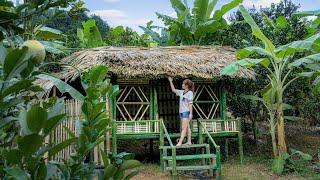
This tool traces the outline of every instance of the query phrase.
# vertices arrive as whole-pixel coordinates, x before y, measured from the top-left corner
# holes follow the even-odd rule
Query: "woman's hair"
[[[193,93],[195,90],[194,83],[189,79],[185,79],[183,82],[183,84],[187,85],[190,91],[191,89]]]

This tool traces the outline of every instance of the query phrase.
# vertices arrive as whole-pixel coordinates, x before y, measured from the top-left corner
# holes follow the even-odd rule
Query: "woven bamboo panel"
[[[137,121],[133,123],[132,122],[124,121],[121,121],[117,122],[117,134],[131,134],[138,133],[136,134],[143,133],[160,133],[159,129],[159,120],[158,122],[152,121]]]
[[[225,120],[225,121],[215,119],[211,119],[209,120],[201,120],[201,122],[205,129],[207,129],[207,131],[211,133],[220,132],[238,132],[239,130],[237,124],[240,121],[236,119]],[[197,132],[198,130],[198,126],[196,122],[192,123],[192,128],[194,132]]]
[[[116,117],[117,121],[136,121],[150,119],[150,90],[149,86],[145,85],[120,85],[120,87],[121,93],[118,95],[116,105],[117,110],[116,114],[117,116]]]
[[[76,121],[80,119],[81,115],[81,106],[80,102],[77,101],[72,99],[73,100],[66,100],[65,103],[65,107],[64,112],[66,115],[65,119],[60,123],[52,133],[49,138],[50,142],[56,144],[60,143],[66,140],[71,138],[71,137],[64,128],[64,126],[68,128],[77,135],[78,134],[77,132]],[[53,159],[58,161],[62,161],[68,159],[70,154],[74,152],[74,147],[75,146],[71,145],[59,152]]]
[[[49,137],[49,142],[56,144],[58,144],[66,140],[71,138],[71,137],[64,128],[64,126],[68,128],[74,133],[75,133],[77,137],[79,134],[80,127],[77,123],[77,121],[81,120],[81,104],[80,102],[73,99],[69,99],[71,100],[65,100],[65,109],[64,109],[66,116],[64,120],[56,128]],[[94,161],[99,164],[102,164],[102,159],[100,156],[99,150],[102,149],[107,151],[110,150],[109,141],[110,134],[109,131],[106,135],[106,141],[99,145],[95,148],[93,153],[94,155]],[[61,151],[55,156],[51,159],[62,162],[63,160],[67,160],[71,154],[75,152],[74,146],[72,145],[71,145]],[[106,102],[107,104],[107,113],[109,113],[109,109],[108,102]]]

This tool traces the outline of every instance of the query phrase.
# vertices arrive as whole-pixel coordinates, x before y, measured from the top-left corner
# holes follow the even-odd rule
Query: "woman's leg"
[[[190,122],[189,124],[190,120],[188,123],[187,132],[187,142],[183,145],[191,145],[192,144],[191,140],[192,136],[191,128],[190,127]]]
[[[188,121],[188,127],[187,140],[187,144],[191,145],[192,144],[191,140],[192,136],[191,138],[192,134],[190,126],[190,124]]]
[[[181,134],[178,144],[177,142],[177,146],[181,146],[184,139],[186,135],[188,128],[189,120],[186,118],[182,118],[181,120],[182,126],[181,130]]]

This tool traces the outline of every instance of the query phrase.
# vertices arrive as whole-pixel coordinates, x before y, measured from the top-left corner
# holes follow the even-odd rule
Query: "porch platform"
[[[116,137],[119,140],[126,140],[133,139],[137,140],[150,139],[159,139],[160,137],[160,133],[133,133],[131,134],[117,134]],[[214,133],[210,133],[211,137],[231,137],[229,138],[235,137],[235,138],[239,136],[239,132],[216,132]],[[178,138],[180,137],[180,133],[169,133],[170,138]],[[193,132],[192,135],[193,138],[197,138],[198,136],[198,132]]]

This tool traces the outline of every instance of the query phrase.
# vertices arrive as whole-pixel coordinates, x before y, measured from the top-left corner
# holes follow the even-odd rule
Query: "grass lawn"
[[[244,143],[245,151],[245,165],[240,165],[237,153],[237,147],[235,143],[230,144],[231,151],[229,160],[222,164],[222,179],[239,180],[298,180],[303,179],[320,180],[320,173],[316,174],[315,171],[299,174],[294,172],[285,174],[281,176],[278,176],[272,173],[271,167],[272,161],[271,144],[269,135],[268,133],[259,135],[259,140],[257,145],[253,145],[253,141],[246,137]],[[143,150],[141,144],[133,141],[131,145],[131,152],[135,152],[140,155],[139,161],[144,162],[140,169],[140,173],[132,179],[137,180],[150,179],[155,180],[170,179],[170,173],[163,173],[157,163],[152,163],[146,159],[151,159],[155,160],[159,158],[158,153],[155,148],[156,153],[153,156],[146,158],[146,154],[148,153],[147,149]],[[320,139],[318,134],[302,131],[293,130],[295,131],[288,131],[287,138],[289,147],[295,149],[311,154],[316,162],[319,160],[317,156],[320,146]],[[208,179],[204,172],[179,172],[180,179]],[[125,142],[125,147],[128,147],[127,143]],[[140,147],[139,151],[135,148]],[[138,144],[133,145],[134,143]]]
[[[223,179],[238,180],[295,180],[312,179],[317,180],[315,179],[320,179],[320,173],[318,176],[315,174],[310,174],[309,176],[303,177],[301,175],[293,173],[280,176],[274,175],[271,170],[270,161],[266,159],[263,159],[255,157],[246,157],[246,161],[244,165],[240,165],[237,157],[230,157],[229,161],[223,163],[222,174]],[[163,173],[160,168],[158,164],[143,164],[139,169],[140,171],[138,175],[133,178],[133,180],[153,179],[154,180],[163,180],[170,179],[170,173]],[[200,177],[195,174],[188,172],[184,173],[180,172],[178,177],[181,179],[210,179],[205,177],[201,176]]]

